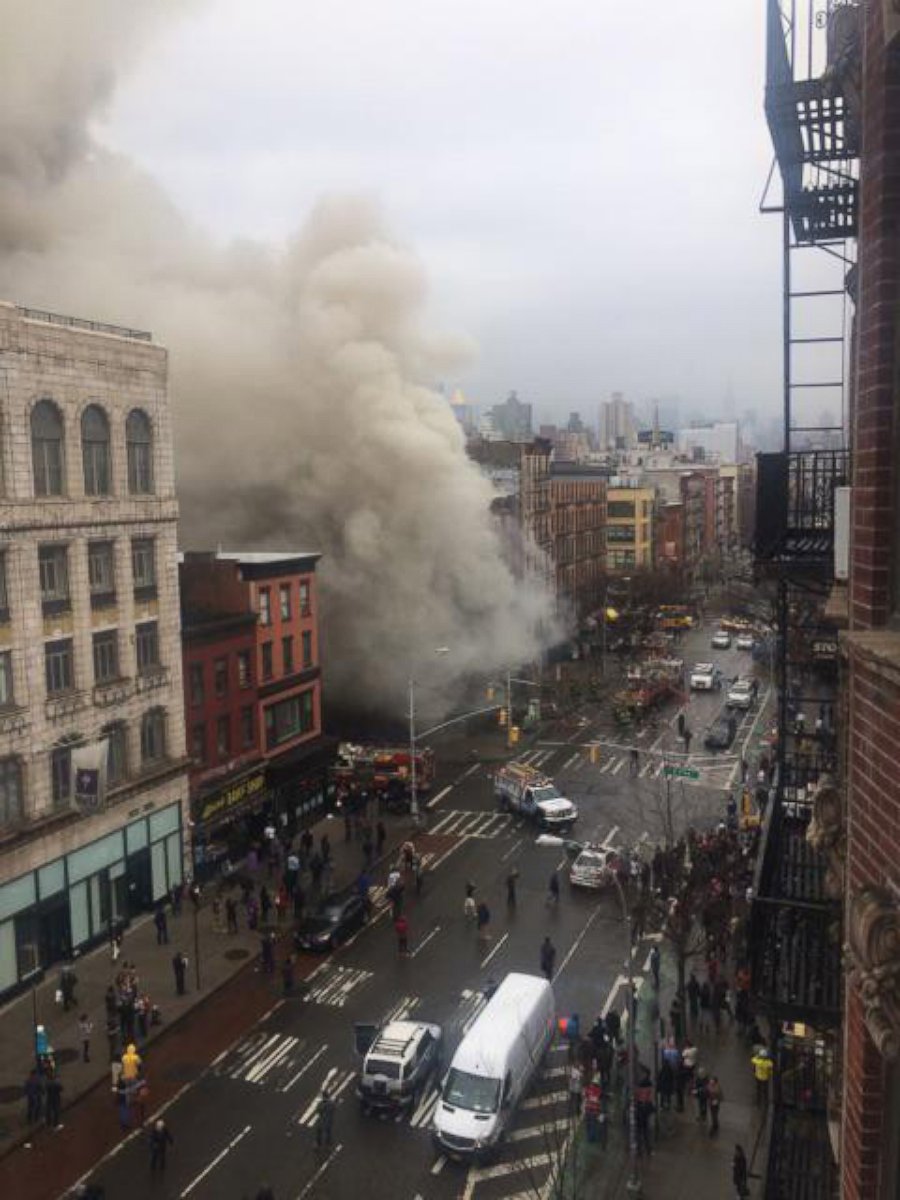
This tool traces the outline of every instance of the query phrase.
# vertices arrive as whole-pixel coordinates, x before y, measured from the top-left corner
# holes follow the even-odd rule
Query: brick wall
[[[850,627],[869,628],[883,624],[891,610],[893,563],[885,551],[894,536],[897,509],[894,470],[898,287],[900,283],[900,65],[886,54],[881,1],[865,5],[864,52],[863,133],[860,222],[857,372],[853,421],[854,473]]]

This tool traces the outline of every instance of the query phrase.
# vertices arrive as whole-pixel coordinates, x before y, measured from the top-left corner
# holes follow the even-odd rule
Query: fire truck
[[[410,747],[366,746],[342,742],[338,747],[337,760],[332,769],[332,779],[336,786],[378,793],[384,797],[389,807],[403,808],[409,803],[411,788]],[[428,792],[432,786],[435,774],[435,756],[431,748],[418,748],[415,753],[416,789],[418,795]]]

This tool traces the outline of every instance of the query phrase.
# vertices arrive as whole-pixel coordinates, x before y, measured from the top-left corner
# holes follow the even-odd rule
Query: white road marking
[[[565,1119],[561,1119],[513,1131],[505,1135],[505,1141],[514,1143],[541,1136],[545,1137],[555,1132],[566,1129],[570,1126],[571,1122]]]
[[[625,759],[623,758],[617,761],[611,772],[614,775],[618,774],[618,773],[622,768],[625,764]]]
[[[459,778],[459,782],[460,781],[467,778],[476,772],[477,772],[481,764],[479,763],[475,763],[468,768]]]
[[[447,1160],[445,1155],[441,1155],[435,1162],[431,1169],[431,1174],[438,1175],[446,1164]]]
[[[568,1095],[568,1091],[556,1091],[542,1094],[532,1097],[522,1102],[519,1107],[523,1110],[527,1110],[544,1107],[567,1099]]]
[[[581,751],[578,750],[567,760],[562,765],[559,770],[561,772],[565,771],[581,757]]]
[[[341,1144],[337,1144],[326,1159],[310,1179],[297,1197],[297,1200],[303,1200],[310,1192],[343,1148]]]
[[[444,863],[449,856],[460,848],[464,844],[460,841],[457,841],[438,859],[431,865],[431,870],[435,871],[438,867]]]
[[[248,1124],[245,1128],[230,1141],[226,1146],[208,1165],[201,1173],[194,1178],[180,1194],[182,1200],[206,1177],[247,1134],[251,1130],[252,1126]]]
[[[559,967],[554,974],[553,980],[558,979],[579,947],[594,921],[596,920],[601,910],[599,905],[596,905],[563,960]]]
[[[415,958],[426,945],[440,932],[441,926],[437,925],[420,941],[414,950],[410,952],[409,958]]]
[[[609,849],[612,842],[619,830],[619,826],[615,824],[601,844],[601,849]]]
[[[440,1093],[438,1088],[434,1085],[426,1091],[424,1096],[410,1118],[410,1124],[416,1128],[427,1123],[428,1119],[435,1106]]]
[[[513,845],[501,858],[501,861],[506,861],[523,843],[524,839],[520,838]]]
[[[613,1005],[614,999],[620,988],[627,985],[628,981],[627,977],[623,975],[618,975],[615,980],[612,986],[602,1009],[601,1010],[601,1016],[605,1019]]]
[[[471,1185],[467,1187],[463,1194],[463,1200],[471,1196],[471,1188],[479,1182],[498,1178],[515,1173],[532,1170],[550,1162],[552,1157],[550,1153],[544,1153],[490,1166],[470,1169],[469,1178]]]
[[[453,785],[451,784],[443,789],[428,801],[425,806],[429,810],[435,807],[443,797],[447,795],[452,789]]]
[[[285,1038],[283,1042],[274,1052],[260,1062],[244,1077],[247,1082],[260,1084],[268,1073],[286,1056],[300,1039],[294,1036]]]
[[[315,1063],[328,1049],[328,1043],[322,1045],[302,1067],[292,1079],[281,1089],[282,1093],[289,1091],[299,1080]]]
[[[510,937],[508,931],[497,943],[486,957],[480,962],[480,969],[483,969],[499,951]]]
[[[238,1063],[230,1073],[232,1078],[237,1078],[243,1075],[243,1072],[263,1056],[267,1054],[280,1039],[282,1035],[276,1033],[265,1039],[261,1046],[257,1042],[257,1047],[249,1057],[243,1058],[240,1055]]]

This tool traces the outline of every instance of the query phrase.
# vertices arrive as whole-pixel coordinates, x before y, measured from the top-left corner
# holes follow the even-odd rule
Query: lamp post
[[[420,816],[417,787],[416,744],[415,678],[411,671],[408,682],[410,766],[410,813],[414,824],[418,824]],[[445,655],[450,653],[449,647],[436,647],[433,652],[438,655]]]

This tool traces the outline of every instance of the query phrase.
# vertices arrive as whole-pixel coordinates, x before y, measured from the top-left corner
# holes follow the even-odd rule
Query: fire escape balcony
[[[850,466],[849,453],[846,449],[822,449],[758,454],[755,558],[758,563],[799,567],[808,566],[821,570],[830,568],[834,549],[835,509],[835,488],[849,483]]]

